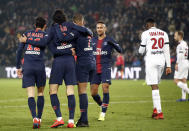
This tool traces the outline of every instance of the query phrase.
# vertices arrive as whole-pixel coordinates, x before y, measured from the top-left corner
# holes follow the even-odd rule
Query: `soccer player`
[[[111,84],[111,64],[112,58],[111,60],[113,48],[114,50],[115,48],[117,52],[121,53],[122,50],[120,46],[116,43],[114,39],[106,35],[106,31],[107,29],[105,23],[101,21],[98,21],[96,25],[96,29],[98,36],[92,38],[92,43],[94,47],[94,51],[93,54],[95,55],[96,59],[96,72],[91,83],[91,94],[96,103],[102,108],[102,111],[99,116],[98,120],[100,121],[104,121],[105,119],[105,115],[108,107],[109,101],[109,87]],[[98,94],[98,90],[99,86],[102,82],[103,96],[103,102],[101,99],[100,95]]]
[[[177,55],[177,59],[175,67],[174,81],[177,85],[179,87],[182,89],[182,98],[177,100],[178,102],[185,101],[186,101],[186,93],[189,94],[189,89],[187,83],[188,72],[189,68],[188,53],[188,47],[187,43],[183,40],[184,34],[182,31],[177,31],[176,33],[175,31],[174,38],[176,42],[177,40],[178,44],[176,51]]]
[[[78,85],[79,100],[80,104],[80,109],[81,115],[76,125],[78,127],[87,127],[89,126],[88,122],[88,118],[87,114],[88,106],[87,88],[87,84],[92,78],[93,77],[96,70],[96,63],[95,58],[93,55],[93,49],[91,43],[92,32],[91,34],[90,32],[87,34],[77,32],[79,31],[73,30],[71,33],[72,35],[70,39],[70,41],[72,37],[72,43],[75,43],[77,60],[76,66],[76,70]],[[73,22],[77,25],[82,27],[87,30],[88,29],[84,27],[84,17],[80,14],[75,14],[73,18]],[[58,33],[56,34],[61,34],[59,37],[59,38],[62,42],[66,42],[64,38],[65,38],[65,35],[63,35],[60,33],[61,31],[59,27],[57,31]]]
[[[152,118],[157,119],[164,119],[161,107],[161,103],[159,89],[158,85],[160,81],[162,74],[164,70],[165,62],[167,67],[166,70],[166,75],[170,74],[171,72],[170,52],[169,49],[169,39],[167,33],[160,29],[156,28],[156,24],[154,19],[150,18],[145,21],[147,30],[142,33],[141,38],[141,44],[139,49],[139,53],[142,54],[146,53],[145,54],[145,63],[146,81],[147,85],[151,86],[152,88],[153,109],[153,111]]]
[[[28,105],[32,115],[33,119],[33,128],[40,128],[41,118],[43,112],[44,102],[44,94],[43,94],[46,82],[46,75],[44,61],[43,57],[44,55],[44,47],[39,48],[35,46],[33,46],[28,43],[24,44],[25,43],[20,43],[18,47],[16,58],[16,62],[17,74],[19,78],[22,78],[22,87],[27,89],[28,101]],[[37,41],[45,36],[46,34],[44,31],[46,27],[46,22],[42,17],[38,17],[35,24],[36,28],[35,30],[28,31],[24,34],[31,39],[35,41]],[[34,96],[35,98],[35,84],[37,87],[38,96],[37,103],[37,115],[36,112],[36,102]],[[22,53],[24,50],[24,63],[22,69],[21,66],[21,59]],[[22,37],[21,36],[20,41],[22,41]],[[23,74],[23,79],[22,77]]]

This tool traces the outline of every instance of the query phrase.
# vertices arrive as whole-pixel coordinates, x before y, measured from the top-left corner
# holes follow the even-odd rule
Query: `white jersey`
[[[188,57],[188,47],[187,43],[183,40],[181,40],[178,45],[176,50],[177,56],[177,63],[180,64],[187,60],[189,59],[187,59]]]
[[[146,61],[154,61],[155,59],[156,63],[158,61],[162,63],[165,63],[164,49],[163,49],[165,44],[168,43],[169,43],[169,39],[167,33],[162,30],[159,29],[155,27],[151,27],[151,28],[143,32],[141,36],[141,46],[146,47]]]

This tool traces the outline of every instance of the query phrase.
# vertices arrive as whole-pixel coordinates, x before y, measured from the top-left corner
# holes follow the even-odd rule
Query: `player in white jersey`
[[[147,85],[151,86],[152,88],[153,109],[153,111],[152,118],[157,119],[162,119],[164,118],[163,115],[161,108],[161,103],[158,85],[159,83],[164,70],[165,62],[167,67],[166,70],[166,75],[170,74],[171,72],[170,52],[169,49],[169,39],[167,33],[157,28],[156,29],[156,24],[154,19],[150,18],[146,20],[146,26],[147,30],[142,33],[141,38],[141,44],[139,49],[139,53],[142,54],[146,53],[145,54],[145,65],[146,77],[146,81]]]
[[[177,31],[176,33],[175,31],[174,38],[176,42],[177,40],[178,44],[176,51],[177,55],[177,59],[175,67],[174,81],[177,85],[179,87],[182,89],[182,98],[177,100],[178,102],[185,101],[186,101],[186,93],[189,94],[189,89],[187,83],[188,72],[189,68],[188,53],[188,47],[187,43],[183,40],[184,34],[182,31]]]

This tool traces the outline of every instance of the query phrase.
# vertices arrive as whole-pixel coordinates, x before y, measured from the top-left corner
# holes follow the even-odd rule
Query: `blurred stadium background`
[[[117,40],[124,50],[124,54],[125,66],[139,66],[143,65],[143,58],[136,55],[139,46],[140,40],[140,34],[143,30],[144,20],[148,17],[153,17],[156,19],[158,27],[164,30],[169,34],[171,49],[171,60],[174,65],[175,61],[175,52],[176,44],[173,39],[173,35],[176,30],[183,30],[185,34],[185,40],[189,42],[189,31],[188,33],[189,25],[189,19],[188,15],[189,9],[189,0],[24,0],[1,0],[0,3],[0,50],[0,66],[15,66],[15,56],[18,43],[17,36],[22,33],[31,28],[32,30],[36,16],[42,16],[48,20],[48,25],[52,24],[52,15],[55,9],[59,8],[64,10],[70,20],[75,12],[79,12],[85,15],[86,22],[86,26],[92,29],[95,34],[95,23],[99,20],[104,20],[108,27],[108,35],[113,36]],[[47,54],[45,60],[46,58],[46,65],[49,66],[52,62],[52,58],[48,50],[46,50]],[[112,61],[115,62],[115,57]]]

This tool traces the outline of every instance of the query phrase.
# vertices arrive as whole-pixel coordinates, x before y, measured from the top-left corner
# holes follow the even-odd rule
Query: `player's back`
[[[42,48],[35,46],[31,45],[30,43],[26,43],[24,47],[24,52],[25,50],[24,57],[24,64],[35,64],[40,63],[40,64],[44,62],[43,55],[44,57],[44,51],[45,47],[40,47]],[[27,39],[31,39],[35,41],[38,41],[43,38],[46,34],[44,31],[40,30],[32,30],[25,33],[25,35],[29,38]]]
[[[165,62],[164,52],[163,48],[164,48],[165,43],[169,43],[169,41],[167,33],[164,31],[155,27],[152,27],[146,31],[142,33],[142,45],[146,45],[146,60],[155,61],[159,62],[160,61]]]

